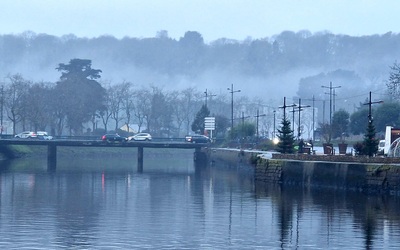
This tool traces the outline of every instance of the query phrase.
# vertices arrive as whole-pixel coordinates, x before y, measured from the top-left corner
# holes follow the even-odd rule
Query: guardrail
[[[101,140],[102,135],[85,135],[81,136],[53,136],[53,139],[62,140]],[[184,137],[174,138],[172,138],[154,137],[153,136],[152,141],[159,142],[169,142],[167,141],[176,142],[182,142],[186,141]],[[14,135],[10,134],[2,134],[0,137],[2,139],[13,139],[14,137]]]

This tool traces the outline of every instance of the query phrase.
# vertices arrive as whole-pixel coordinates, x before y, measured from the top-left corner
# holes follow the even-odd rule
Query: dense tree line
[[[73,35],[58,37],[30,32],[19,34],[0,35],[0,68],[10,70],[14,66],[26,61],[36,63],[42,67],[53,68],[56,62],[68,60],[72,56],[90,58],[94,61],[108,61],[120,65],[124,64],[153,70],[171,75],[198,75],[205,70],[217,68],[237,71],[247,75],[272,75],[298,68],[317,68],[323,71],[330,71],[338,69],[355,70],[359,75],[374,77],[381,75],[400,53],[400,34],[390,33],[378,35],[355,37],[322,32],[313,34],[306,30],[298,32],[285,31],[278,35],[269,38],[240,41],[223,38],[205,44],[201,34],[194,31],[188,31],[178,41],[169,37],[166,31],[159,32],[155,38],[134,38],[128,37],[117,39],[111,36],[103,36],[95,38],[79,38]]]
[[[91,60],[83,59],[71,59],[68,64],[60,63],[56,70],[62,74],[57,82],[31,82],[19,74],[8,76],[2,90],[2,103],[5,115],[12,125],[12,132],[27,130],[50,130],[53,135],[79,135],[89,132],[93,135],[98,129],[102,133],[109,131],[118,131],[124,125],[136,124],[139,130],[130,132],[147,131],[156,136],[168,137],[181,136],[191,133],[204,133],[204,117],[209,115],[218,116],[218,126],[216,132],[223,136],[228,127],[228,119],[225,114],[230,105],[224,95],[213,98],[208,97],[208,106],[210,110],[204,106],[204,93],[194,88],[167,91],[159,87],[153,86],[135,86],[132,82],[125,81],[118,83],[100,82],[102,70],[91,68]],[[235,105],[235,116],[239,116],[240,111],[244,109],[254,113],[257,106],[244,97],[238,99]],[[196,116],[202,109],[206,109],[207,112]]]
[[[221,73],[218,77],[214,77],[214,81],[225,89],[228,82],[221,81],[221,77],[240,74],[245,79],[260,78],[266,89],[255,89],[260,93],[275,89],[266,80],[293,70],[300,70],[299,79],[291,85],[299,84],[294,100],[301,98],[308,104],[315,101],[316,123],[326,120],[326,96],[321,86],[333,82],[342,86],[336,93],[336,109],[349,113],[350,133],[363,133],[361,124],[366,124],[365,108],[362,104],[367,93],[374,87],[398,94],[398,66],[395,62],[400,55],[400,35],[392,33],[370,36],[354,37],[323,32],[312,34],[307,31],[294,32],[286,31],[270,38],[239,41],[223,38],[206,44],[199,32],[188,31],[178,40],[169,38],[167,31],[161,31],[153,38],[129,38],[117,39],[111,36],[92,38],[79,38],[73,35],[58,37],[30,32],[14,35],[0,35],[0,74],[3,74],[4,106],[8,119],[19,129],[51,129],[56,134],[64,133],[67,128],[70,134],[79,134],[90,124],[91,132],[100,127],[106,130],[117,130],[121,125],[133,123],[156,134],[169,136],[190,132],[196,114],[204,104],[203,86],[197,83],[209,80],[200,77],[206,71]],[[270,118],[260,121],[267,134],[272,132],[272,113],[280,104],[268,96],[249,98],[246,94],[235,99],[235,120],[244,112],[251,117],[259,109]],[[71,65],[61,63],[73,58],[90,58],[101,70],[91,71],[78,82],[69,75]],[[398,125],[398,115],[385,116],[380,114],[397,109],[397,97],[393,96],[377,108],[375,123],[378,131],[382,131],[386,124]],[[228,120],[229,100],[228,94],[219,93],[210,106],[210,113],[224,121]],[[122,80],[100,79],[101,72],[114,71],[123,77],[126,70],[131,76],[145,74],[147,81],[135,77]],[[310,112],[302,112],[305,117],[301,125],[309,134],[312,127]],[[179,78],[184,77],[198,85],[179,85]],[[39,72],[49,72],[50,76],[43,75],[43,79],[55,79],[59,80],[34,80]],[[169,77],[160,85],[161,78],[150,78],[157,74]],[[344,129],[339,126],[334,136],[338,135]],[[217,128],[223,133],[229,125],[223,125],[224,129]],[[244,92],[253,88],[250,82]],[[74,96],[71,95],[77,89],[82,90]],[[75,114],[85,106],[85,112]],[[74,105],[66,105],[74,99]],[[274,97],[279,99],[287,93]],[[343,112],[340,120],[347,116]],[[80,61],[87,66],[88,61]],[[65,98],[66,92],[71,98]]]
[[[91,60],[83,59],[72,59],[68,64],[60,63],[56,69],[61,75],[58,82],[34,82],[27,80],[20,74],[8,76],[6,81],[2,88],[2,102],[4,113],[13,126],[11,131],[26,130],[51,130],[51,134],[58,135],[66,134],[73,135],[79,135],[88,131],[93,134],[97,129],[102,132],[111,131],[117,131],[124,125],[137,124],[139,132],[145,130],[157,136],[170,137],[193,133],[202,133],[204,129],[204,116],[215,116],[217,123],[216,133],[223,138],[230,127],[229,120],[230,101],[228,97],[228,93],[208,99],[208,106],[205,106],[205,93],[195,88],[167,91],[162,88],[154,86],[135,86],[132,82],[125,81],[118,83],[100,82],[102,70],[91,68]],[[236,126],[230,135],[238,137],[245,130],[239,126],[244,124],[244,110],[247,118],[253,118],[245,124],[255,124],[255,118],[250,114],[257,114],[261,108],[267,118],[261,121],[262,134],[270,137],[273,132],[272,123],[272,114],[276,109],[267,105],[263,100],[251,99],[245,96],[236,98],[234,109],[234,117]],[[341,109],[333,114],[332,121],[332,127],[328,128],[326,123],[319,125],[319,129],[331,130],[330,138],[325,140],[346,137],[350,134],[361,134],[365,132],[365,126],[368,122],[368,109],[365,103],[360,103],[355,112],[351,113]],[[388,125],[396,127],[400,125],[400,117],[399,113],[400,103],[393,98],[373,108],[374,119],[378,132],[383,132]],[[303,129],[312,129],[310,113],[304,111],[302,115],[301,134],[307,135]],[[393,68],[389,77],[388,86],[392,86],[399,69]],[[246,133],[247,137],[255,132]]]
[[[321,112],[327,97],[320,85],[334,84],[342,87],[336,91],[337,110],[342,109],[353,112],[355,104],[362,101],[362,94],[383,87],[391,66],[400,56],[400,34],[393,33],[356,37],[344,35],[337,35],[327,32],[312,33],[306,30],[297,32],[285,31],[277,35],[260,39],[249,39],[241,41],[223,38],[205,44],[201,34],[195,31],[188,31],[179,39],[170,38],[167,31],[159,31],[155,37],[143,38],[127,37],[120,39],[110,36],[90,38],[67,35],[60,37],[30,32],[0,35],[0,76],[20,74],[32,81],[55,81],[59,76],[54,69],[59,62],[65,62],[73,58],[89,58],[97,68],[102,68],[102,78],[113,83],[126,80],[137,85],[151,84],[159,88],[177,89],[181,90],[190,87],[224,89],[232,83],[243,83],[249,95],[270,95],[279,99],[283,96],[306,99],[315,98],[315,105]],[[319,122],[323,122],[323,114],[319,111],[317,118]]]

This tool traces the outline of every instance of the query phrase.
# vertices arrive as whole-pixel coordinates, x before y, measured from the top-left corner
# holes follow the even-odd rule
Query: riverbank
[[[262,182],[287,186],[296,186],[325,188],[341,190],[352,190],[369,193],[386,193],[394,195],[400,195],[400,159],[379,157],[375,158],[333,155],[290,155],[276,154],[272,152],[238,150],[234,149],[210,149],[209,156],[212,161],[225,161],[231,164],[250,164],[254,166],[255,170],[255,180]]]

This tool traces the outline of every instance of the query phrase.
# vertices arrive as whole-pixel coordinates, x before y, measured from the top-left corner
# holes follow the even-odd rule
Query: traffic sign
[[[215,117],[205,117],[205,129],[208,130],[215,130]]]

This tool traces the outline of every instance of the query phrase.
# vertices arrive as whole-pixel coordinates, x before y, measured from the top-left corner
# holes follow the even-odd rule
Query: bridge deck
[[[170,148],[193,149],[200,148],[209,146],[207,144],[192,143],[182,142],[167,141],[159,142],[135,141],[123,142],[124,143],[116,142],[106,142],[99,140],[48,140],[26,139],[0,139],[0,145],[32,145],[55,146],[65,146],[88,147],[132,147],[155,148]]]

